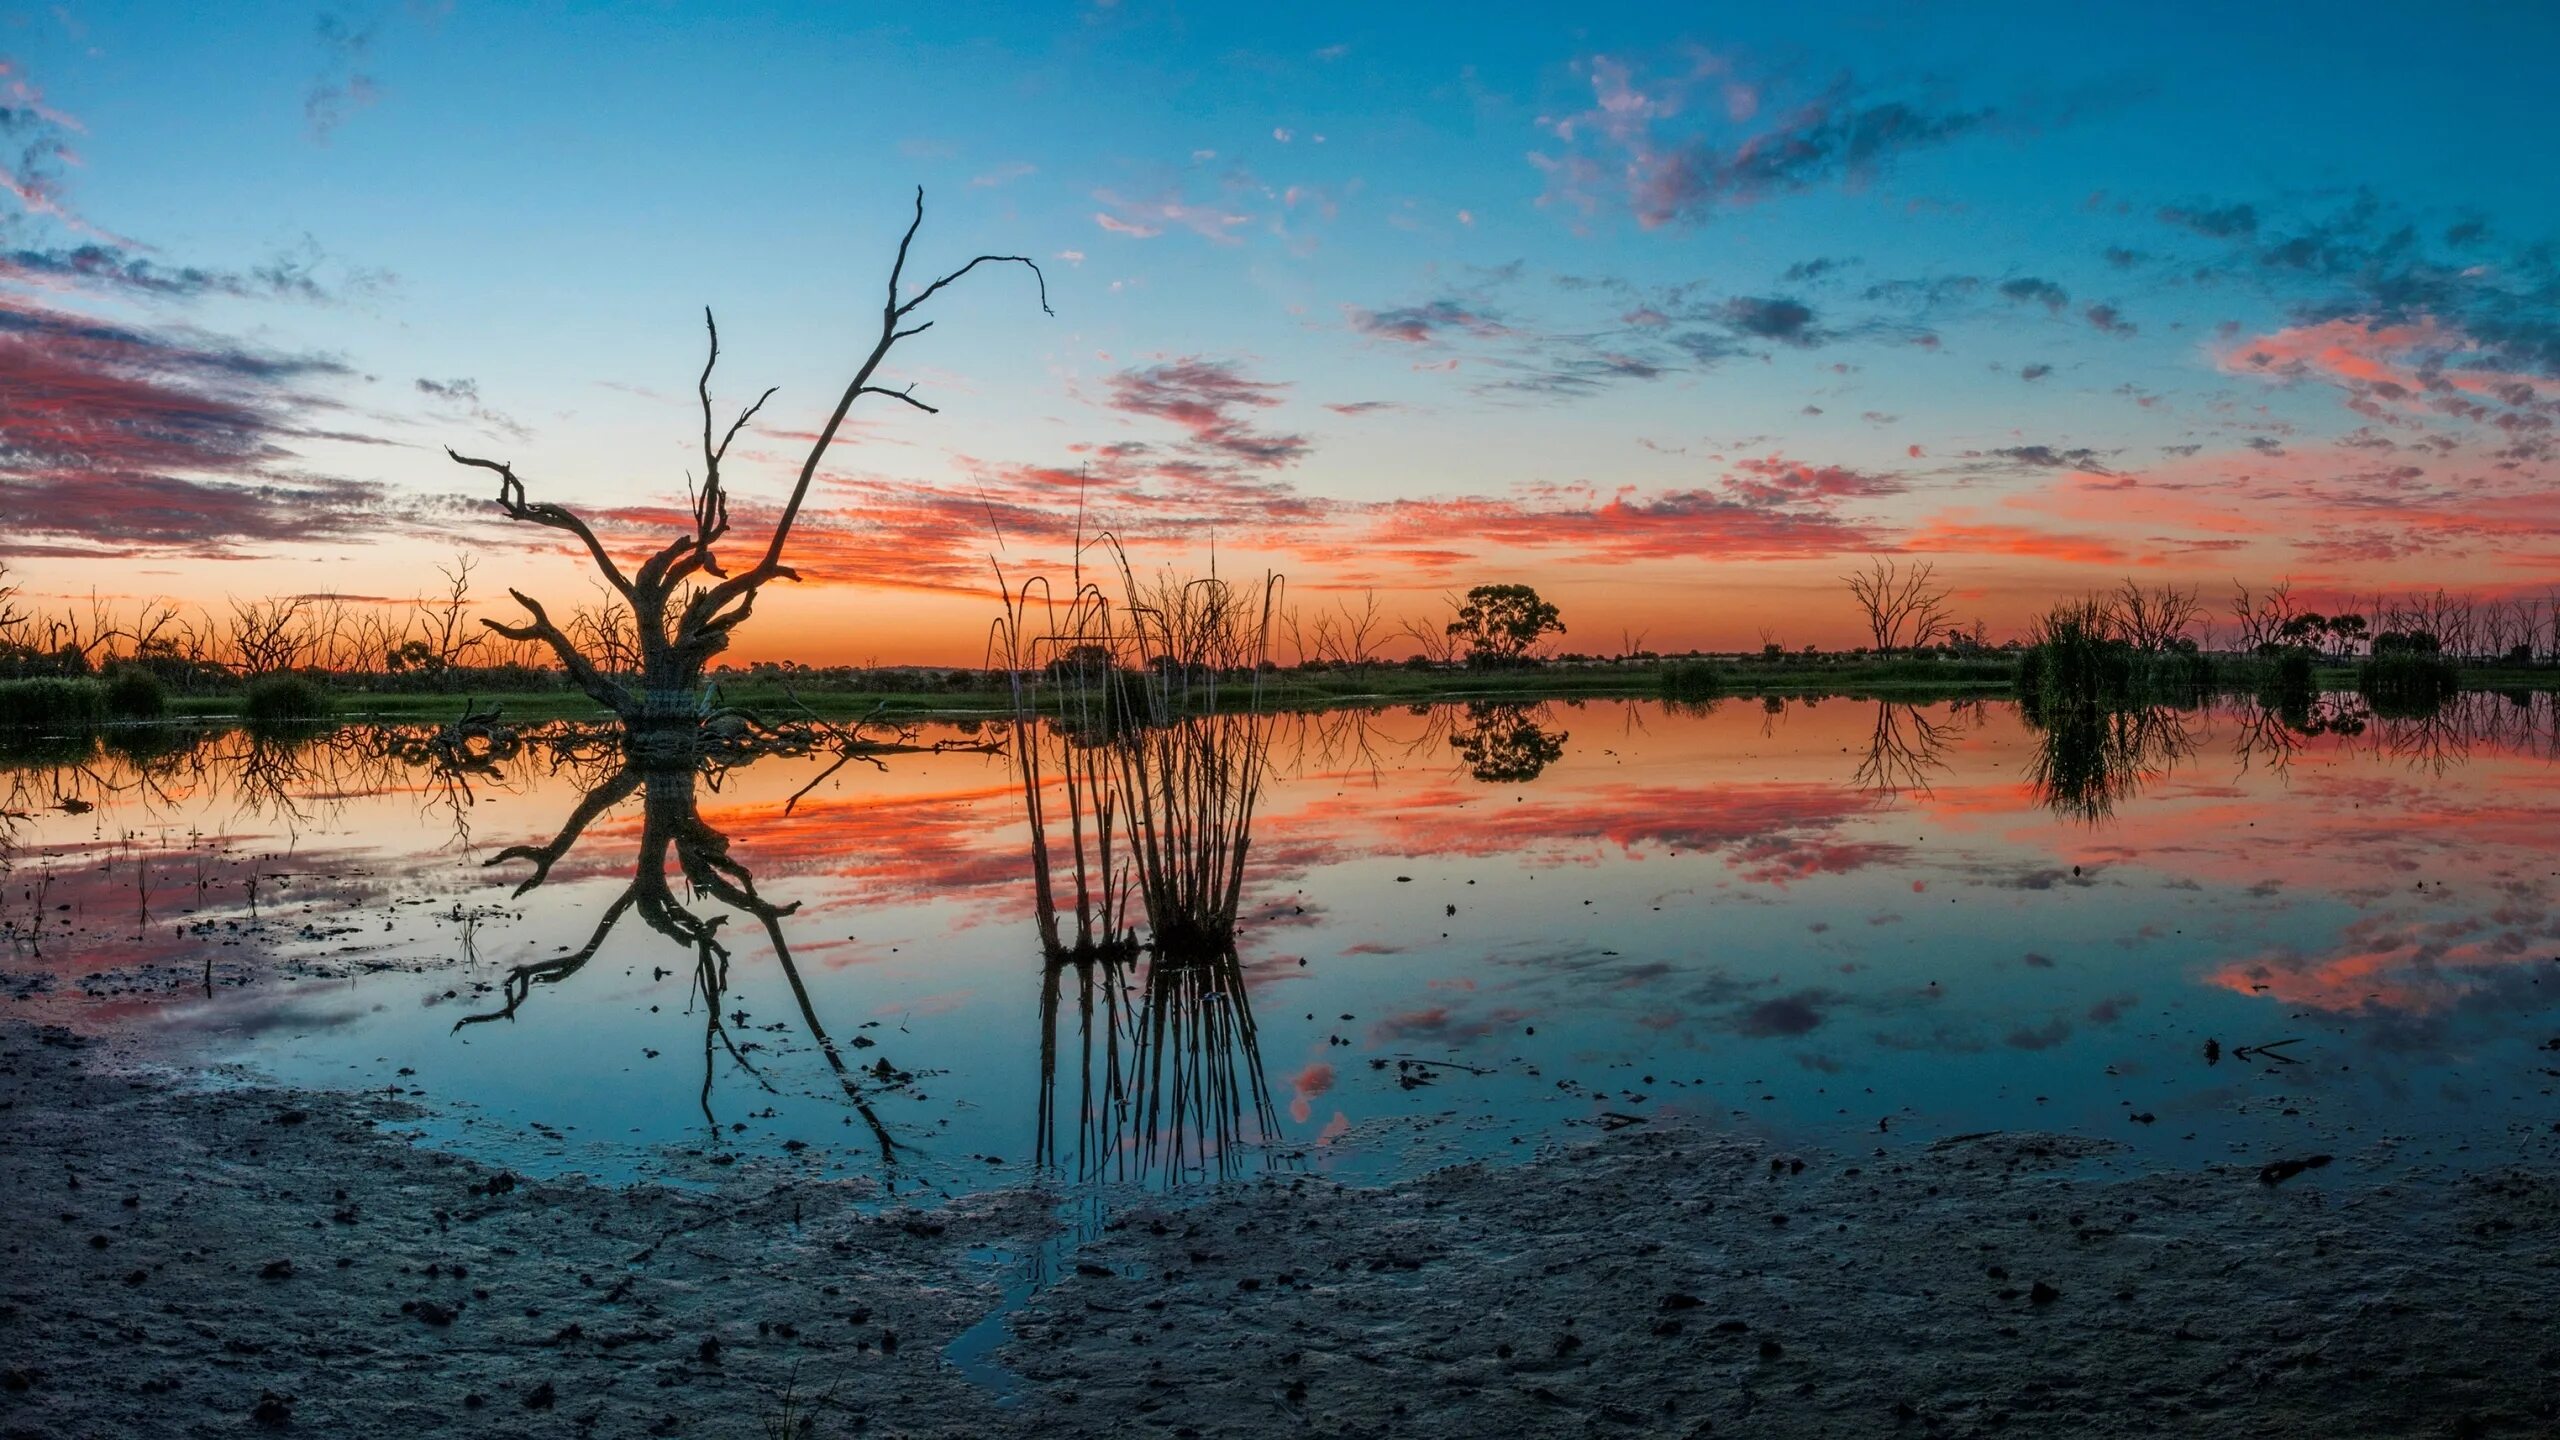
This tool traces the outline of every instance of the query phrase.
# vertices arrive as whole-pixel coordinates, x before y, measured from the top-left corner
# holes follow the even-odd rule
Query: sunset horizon
[[[2213,47],[2152,64],[2167,32],[2094,49],[2057,21],[2015,52],[1889,10],[1693,26],[1634,11],[1476,31],[1347,11],[1271,25],[1107,3],[1041,20],[1001,7],[865,29],[800,17],[637,26],[418,4],[244,18],[107,7],[29,17],[0,34],[0,385],[8,577],[37,608],[312,594],[406,603],[464,550],[490,614],[511,587],[569,606],[588,589],[571,546],[503,518],[443,447],[510,461],[540,497],[581,506],[626,556],[684,508],[706,305],[722,323],[721,403],[780,387],[731,460],[739,545],[763,532],[844,376],[920,186],[919,265],[1019,253],[1041,266],[1053,318],[1024,274],[975,275],[892,367],[937,414],[866,396],[824,461],[794,551],[803,583],[775,587],[724,661],[978,665],[1002,574],[1066,573],[1076,532],[1117,536],[1140,568],[1282,575],[1305,606],[1373,592],[1388,615],[1420,620],[1475,583],[1528,583],[1561,604],[1575,651],[1850,648],[1863,628],[1838,579],[1876,554],[1934,565],[1961,622],[2015,639],[2054,601],[2134,580],[2199,588],[2216,614],[2234,582],[2335,607],[2411,590],[2542,601],[2560,585],[2560,526],[2547,503],[2560,398],[2560,208],[2532,174],[2520,79],[2552,18],[2476,10],[2385,58],[2228,18]],[[2410,114],[2470,113],[2456,160]],[[541,84],[541,54],[580,54],[575,96]],[[919,83],[945,64],[981,78],[975,90]],[[2387,76],[2392,110],[2355,102]]]

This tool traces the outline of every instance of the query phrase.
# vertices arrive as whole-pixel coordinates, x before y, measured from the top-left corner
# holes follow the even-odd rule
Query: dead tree
[[[2172,583],[2148,590],[2127,577],[2111,599],[2111,613],[2118,636],[2140,651],[2159,652],[2177,648],[2204,612],[2200,597],[2195,589],[2182,590]]]
[[[1953,617],[1946,588],[1933,582],[1933,566],[1923,561],[1906,572],[1893,560],[1875,556],[1864,571],[1842,577],[1861,608],[1870,632],[1873,652],[1887,658],[1903,650],[1925,648],[1943,633],[1953,633]]]
[[[708,357],[697,386],[702,413],[703,476],[691,493],[692,525],[627,573],[589,523],[566,505],[532,501],[509,463],[447,452],[456,463],[489,471],[498,476],[497,506],[507,518],[561,531],[575,538],[626,614],[638,655],[628,670],[599,663],[528,594],[509,591],[530,618],[523,624],[482,621],[500,636],[546,645],[582,691],[618,715],[639,754],[690,755],[702,717],[701,680],[709,661],[727,648],[737,627],[750,617],[758,591],[773,580],[801,578],[784,561],[785,548],[822,463],[852,405],[863,396],[885,396],[931,414],[939,411],[913,395],[913,385],[895,389],[874,379],[896,345],[930,328],[934,322],[913,317],[936,294],[986,263],[1021,263],[1036,276],[1043,313],[1049,313],[1044,276],[1035,262],[1020,255],[981,255],[909,295],[902,295],[904,266],[924,213],[920,188],[911,222],[897,247],[876,338],[818,432],[761,553],[734,574],[724,570],[715,552],[730,530],[729,497],[720,468],[730,444],[775,392],[769,388],[721,432],[716,425],[710,383],[719,353],[716,323],[707,309]]]

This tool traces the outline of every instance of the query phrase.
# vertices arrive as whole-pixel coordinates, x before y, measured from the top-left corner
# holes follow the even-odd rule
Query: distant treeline
[[[2346,609],[2313,611],[2282,584],[2259,592],[2239,585],[2219,614],[2193,589],[2133,584],[2056,605],[2021,637],[1993,645],[1979,621],[1959,626],[1931,570],[1878,563],[1848,586],[1878,643],[1841,649],[1785,645],[1767,631],[1757,651],[1662,654],[1627,632],[1613,652],[1560,649],[1566,617],[1526,585],[1485,585],[1444,599],[1448,613],[1392,622],[1374,595],[1313,612],[1273,603],[1254,653],[1224,658],[1219,677],[1259,681],[1254,693],[1317,699],[1354,690],[1408,695],[1464,687],[1646,693],[1698,700],[1733,690],[1841,685],[1990,690],[2011,686],[2030,704],[2125,704],[2212,688],[2286,695],[2337,683],[2340,666],[2377,706],[2426,707],[2463,686],[2463,676],[2560,667],[2560,599],[2486,601],[2441,591],[2375,596]],[[0,726],[60,728],[181,713],[311,715],[331,709],[327,696],[552,695],[571,705],[577,692],[550,649],[488,630],[475,612],[468,557],[441,568],[442,588],[403,603],[319,595],[228,601],[219,611],[154,601],[120,607],[96,599],[49,615],[30,612],[0,570]],[[1031,663],[1044,675],[1101,662],[1068,639],[1031,658],[991,656],[992,666],[812,666],[783,662],[717,667],[705,682],[721,692],[907,696],[1002,705]],[[608,674],[636,666],[628,614],[602,600],[567,614],[561,625]],[[1138,677],[1182,681],[1201,666],[1160,655],[1104,663],[1186,667],[1186,674]]]

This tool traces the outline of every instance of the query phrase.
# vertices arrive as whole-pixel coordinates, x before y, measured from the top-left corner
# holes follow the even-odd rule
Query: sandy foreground
[[[1860,1158],[1792,1151],[1637,1125],[1509,1167],[1458,1166],[1383,1190],[1274,1179],[1180,1199],[1129,1200],[998,1328],[1008,1275],[987,1253],[1030,1254],[1060,1232],[1058,1197],[1023,1190],[881,1215],[862,1186],[795,1177],[786,1158],[727,1166],[711,1192],[525,1179],[426,1148],[401,1132],[415,1112],[390,1099],[259,1090],[200,1091],[121,1071],[106,1046],[65,1030],[0,1025],[0,1190],[9,1200],[0,1314],[0,1436],[469,1435],[852,1435],[2440,1435],[2560,1433],[2560,1178],[2544,1158],[2523,1169],[2350,1153],[2277,1181],[2252,1166],[2147,1174],[2106,1143],[2048,1135],[1980,1136]]]

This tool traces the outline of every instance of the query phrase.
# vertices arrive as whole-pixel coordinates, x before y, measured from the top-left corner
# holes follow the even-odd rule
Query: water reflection
[[[2027,723],[2016,709],[1830,699],[1702,710],[1590,701],[1535,783],[1492,792],[1457,761],[1454,734],[1553,719],[1447,705],[1113,729],[1051,712],[926,735],[998,746],[833,769],[834,750],[652,778],[567,734],[477,739],[449,756],[416,727],[296,739],[175,732],[142,744],[65,746],[5,767],[13,871],[0,896],[13,1008],[31,1018],[128,1014],[297,1084],[397,1084],[490,1119],[574,1123],[579,1164],[649,1166],[699,1145],[707,1104],[738,1154],[795,1141],[869,1174],[894,1155],[899,1185],[984,1186],[1029,1168],[1154,1184],[1293,1163],[1360,1178],[1530,1143],[1605,1109],[1824,1133],[2075,1126],[2154,1147],[2275,1143],[2296,1105],[2474,1141],[2524,1120],[2513,1077],[2546,1059],[2560,788],[2550,696],[2475,694],[2408,716],[2335,694]],[[2304,1037],[2284,1106],[2266,1105],[2228,1055],[2289,1034]],[[517,848],[494,869],[445,832],[457,804]],[[2209,1075],[2190,1059],[2212,1037],[2227,1056]],[[1407,1090],[1405,1060],[1440,1078]]]
[[[1476,781],[1497,784],[1524,783],[1534,780],[1564,755],[1569,733],[1542,725],[1550,707],[1543,703],[1497,702],[1468,702],[1454,721],[1448,744]]]
[[[1931,792],[1931,779],[1947,768],[1947,752],[1968,722],[1977,728],[1981,722],[1980,702],[1950,706],[1945,718],[1933,717],[1920,705],[1878,700],[1866,751],[1852,779],[1855,786],[1883,799],[1911,792],[1926,796]]]
[[[1032,849],[1035,924],[1041,945],[1040,1068],[1035,1145],[1037,1163],[1084,1179],[1177,1180],[1237,1174],[1253,1150],[1280,1135],[1235,935],[1253,819],[1265,779],[1274,724],[1267,715],[1247,712],[1187,716],[1107,733],[1019,716],[1014,733]],[[1061,1051],[1071,1049],[1073,1095],[1061,1092]],[[1132,894],[1146,919],[1143,943],[1126,916]],[[1064,1033],[1067,998],[1073,999],[1073,1035]],[[1061,1114],[1072,1099],[1072,1128]]]
[[[899,1147],[873,1106],[872,1093],[909,1085],[914,1077],[883,1058],[857,1072],[823,1024],[781,924],[800,908],[799,902],[775,903],[759,893],[747,864],[732,854],[729,837],[700,817],[697,790],[705,778],[694,768],[623,763],[590,785],[549,842],[509,847],[486,863],[494,866],[529,860],[534,869],[513,891],[520,898],[542,887],[599,818],[638,794],[643,812],[629,882],[599,913],[585,942],[560,956],[514,965],[502,977],[500,1008],[465,1016],[452,1028],[515,1020],[537,987],[563,983],[589,965],[627,913],[637,911],[643,923],[690,955],[693,999],[700,1007],[703,1029],[700,1106],[705,1122],[717,1128],[712,1099],[722,1057],[769,1094],[776,1089],[754,1061],[729,1026],[747,1017],[724,1015],[733,955],[721,932],[733,914],[704,914],[703,901],[716,903],[760,926],[806,1031],[819,1048],[847,1103],[870,1130],[883,1161],[894,1164]],[[680,900],[669,877],[670,858],[691,894]]]
[[[2057,813],[2094,824],[2112,816],[2119,805],[2164,778],[2196,753],[2187,713],[2166,705],[2144,705],[2125,708],[2067,705],[2030,713],[2031,721],[2039,721],[2037,746],[2029,771],[2030,784],[2039,801]]]

